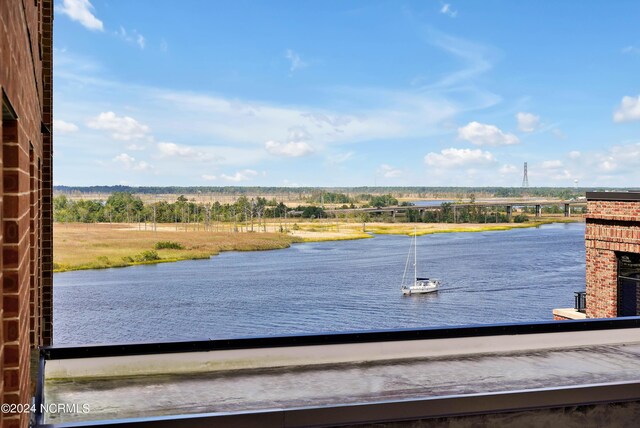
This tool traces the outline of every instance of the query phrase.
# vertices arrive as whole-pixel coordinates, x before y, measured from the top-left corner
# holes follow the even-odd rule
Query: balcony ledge
[[[586,313],[580,312],[573,308],[560,308],[558,309],[554,309],[553,312],[554,318],[559,318],[569,320],[579,320],[586,319]]]

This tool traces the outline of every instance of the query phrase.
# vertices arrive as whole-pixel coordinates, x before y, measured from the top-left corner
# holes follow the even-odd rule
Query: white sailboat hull
[[[418,281],[412,285],[403,287],[402,290],[402,295],[425,294],[430,293],[438,291],[440,283],[438,280],[429,280],[427,281]]]

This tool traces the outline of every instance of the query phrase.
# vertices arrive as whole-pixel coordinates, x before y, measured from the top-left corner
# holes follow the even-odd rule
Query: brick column
[[[3,189],[4,193],[2,226],[4,239],[2,244],[3,266],[3,324],[5,345],[3,361],[4,365],[4,386],[3,403],[29,403],[30,394],[29,383],[30,352],[29,331],[29,271],[30,265],[29,242],[30,213],[29,204],[29,156],[19,139],[20,131],[18,121],[5,121],[3,125],[3,141],[2,145],[3,159]],[[26,415],[14,415],[10,418],[15,420],[14,424],[24,426]]]
[[[42,328],[44,345],[51,345],[53,341],[53,232],[52,193],[53,139],[51,133],[45,133],[43,137],[42,158],[42,271]],[[42,1],[42,26],[43,34],[42,38],[43,50],[42,64],[43,84],[43,123],[52,132],[53,114],[52,62],[53,14],[53,0]]]
[[[617,278],[617,261],[615,252],[607,249],[601,249],[596,247],[596,243],[592,241],[587,241],[586,256],[586,300],[587,304],[586,313],[589,318],[609,318],[617,316],[617,301],[618,297]]]
[[[30,186],[29,195],[29,211],[30,215],[29,240],[30,264],[29,274],[30,278],[29,302],[30,310],[30,340],[31,346],[35,348],[41,344],[40,323],[40,287],[41,283],[40,278],[41,273],[40,264],[40,234],[39,191],[38,168],[39,161],[36,157],[32,145],[29,152],[29,173],[30,177],[29,182]]]
[[[4,332],[4,328],[0,328],[0,374],[3,374],[0,377],[0,397],[4,397],[4,345],[5,341]],[[2,269],[3,269],[3,257],[0,256],[0,284],[3,284],[0,288],[0,302],[3,302],[4,296],[4,281]],[[3,200],[4,200],[2,191],[0,191],[0,224],[4,218],[3,211]],[[0,114],[0,147],[2,147],[3,139],[3,121],[2,114]],[[0,306],[0,320],[4,320],[4,302]],[[0,411],[0,426],[4,426],[4,415]],[[0,228],[0,242],[4,242],[3,228]],[[0,150],[0,168],[3,168],[2,155],[2,150]],[[3,183],[2,178],[3,174],[0,174],[0,189],[3,189]],[[0,94],[3,93],[1,85],[0,87]],[[0,100],[0,109],[1,107],[2,100]]]
[[[635,253],[640,255],[640,193],[632,192],[594,192],[587,193],[588,205],[588,213],[586,217],[585,243],[586,247],[586,313],[588,318],[602,318],[617,317],[619,313],[618,258],[621,254]]]

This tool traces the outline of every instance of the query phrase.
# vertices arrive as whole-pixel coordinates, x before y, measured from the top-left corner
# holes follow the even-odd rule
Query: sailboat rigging
[[[436,292],[440,285],[440,280],[421,277],[417,277],[417,228],[414,228],[413,242],[411,244],[405,265],[401,289],[403,295],[422,294]],[[414,279],[412,283],[406,283],[408,267],[412,248],[413,247],[414,260],[413,261],[414,273],[413,277]]]

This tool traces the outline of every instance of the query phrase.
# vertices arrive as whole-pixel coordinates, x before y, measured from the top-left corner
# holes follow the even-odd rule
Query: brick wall
[[[46,294],[45,285],[51,286],[51,234],[50,215],[45,197],[50,194],[51,180],[51,137],[49,133],[52,124],[51,95],[51,53],[52,0],[0,0],[0,95],[2,99],[2,120],[0,124],[0,168],[0,213],[1,217],[0,242],[2,249],[0,261],[0,281],[1,285],[0,318],[2,325],[0,332],[0,394],[2,403],[31,403],[30,370],[30,356],[33,349],[50,339],[50,323],[43,322],[44,315],[50,310],[50,292]],[[18,415],[0,414],[2,427],[28,427],[28,413]]]
[[[618,253],[640,253],[640,197],[636,200],[601,200],[616,198],[605,193],[599,196],[595,194],[588,197],[588,213],[586,217],[586,230],[585,234],[586,254],[586,289],[587,295],[586,302],[587,306],[586,311],[587,317],[591,318],[618,317]],[[622,199],[634,199],[634,194],[622,195],[618,196]]]

